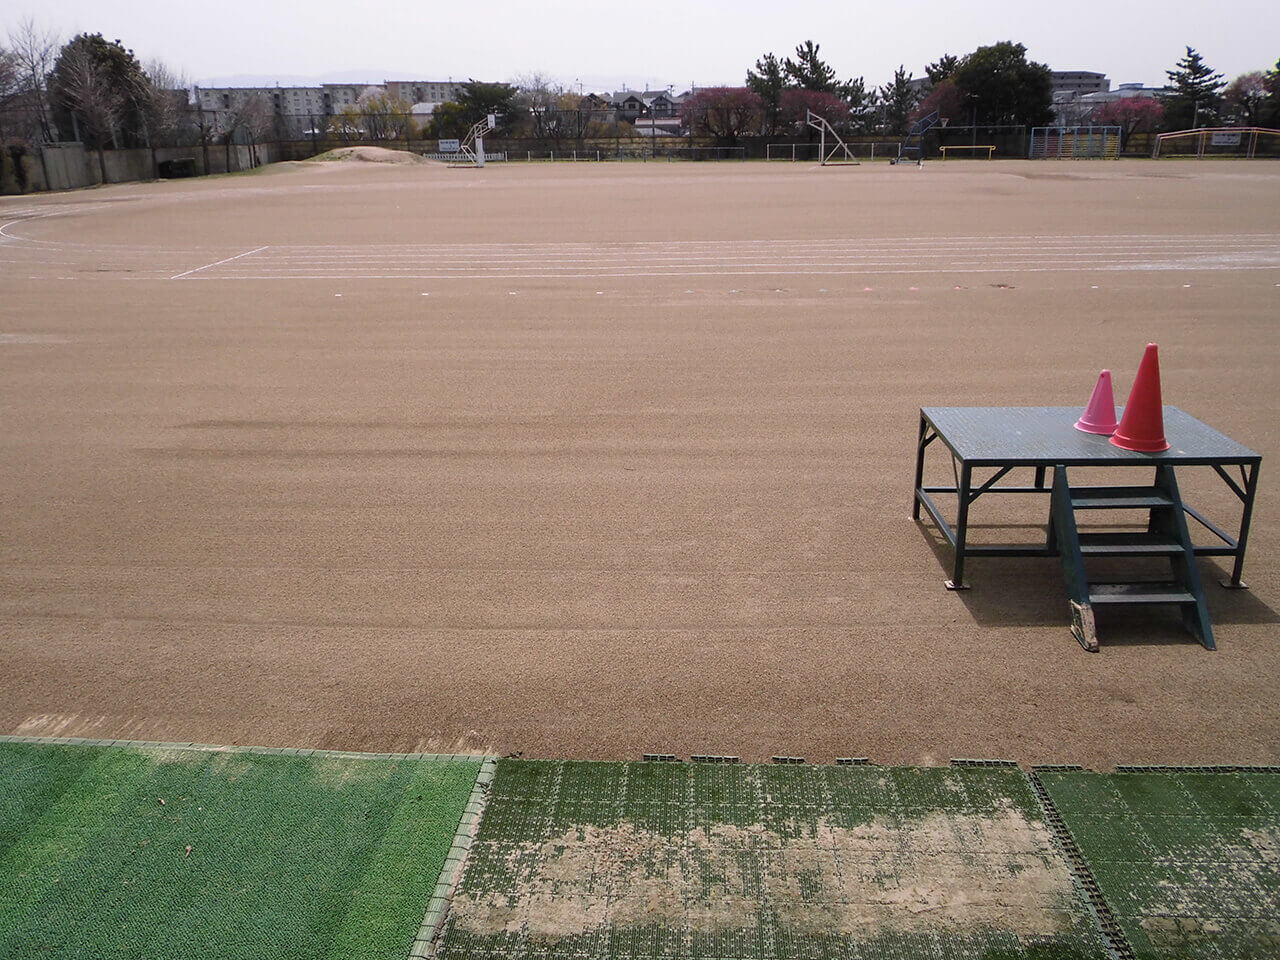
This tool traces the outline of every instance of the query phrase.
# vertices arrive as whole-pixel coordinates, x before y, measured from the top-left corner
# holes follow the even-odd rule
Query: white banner
[[[442,153],[450,153],[459,152],[460,148],[460,141],[457,139],[440,139],[438,142],[438,150]]]
[[[1241,132],[1216,132],[1211,135],[1211,144],[1214,146],[1239,146],[1241,142]]]

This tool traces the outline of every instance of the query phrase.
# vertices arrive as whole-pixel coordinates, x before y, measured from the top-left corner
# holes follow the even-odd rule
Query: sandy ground
[[[0,200],[0,732],[389,750],[486,750],[535,756],[634,758],[644,751],[941,762],[954,756],[1085,763],[1280,763],[1280,488],[1267,467],[1280,451],[1280,164],[1206,162],[1005,162],[823,168],[805,164],[491,165],[483,171],[377,164],[292,165],[266,174]],[[1219,651],[1203,651],[1168,614],[1100,616],[1102,652],[1089,656],[1072,639],[1056,561],[972,560],[969,594],[945,592],[948,558],[933,530],[908,519],[917,412],[921,405],[1084,405],[1100,367],[1111,367],[1122,400],[1147,340],[1160,342],[1165,398],[1263,454],[1265,460],[1242,593],[1208,588]],[[1232,516],[1222,485],[1208,470],[1179,476],[1188,498]],[[1035,506],[974,514],[984,536],[1044,520]]]

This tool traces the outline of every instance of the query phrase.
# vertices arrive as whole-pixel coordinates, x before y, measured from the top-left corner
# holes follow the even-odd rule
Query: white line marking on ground
[[[268,249],[270,245],[264,245],[252,250],[246,251],[240,254],[212,263],[207,264],[184,272],[173,276],[168,279],[173,280],[181,279],[199,272],[244,258]]]
[[[836,270],[807,269],[795,270],[767,268],[724,271],[709,270],[683,271],[660,269],[626,272],[533,273],[503,272],[429,274],[297,273],[205,275],[191,277],[192,280],[229,282],[244,281],[292,281],[433,280],[493,281],[514,279],[535,280],[583,279],[644,279],[653,277],[828,276],[980,274],[1014,273],[1161,272],[1198,269],[1216,269],[1185,263],[1140,263],[1123,266],[1084,265],[1080,266],[1022,267],[987,266],[978,268],[941,265],[927,269],[909,269],[869,266]],[[1231,267],[1236,271],[1276,269],[1276,265]]]

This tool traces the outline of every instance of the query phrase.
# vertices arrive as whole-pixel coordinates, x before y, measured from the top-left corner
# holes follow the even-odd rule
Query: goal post
[[[1219,127],[1190,129],[1157,134],[1151,157],[1157,159],[1161,157],[1226,158],[1251,159],[1280,157],[1280,129],[1256,127]]]

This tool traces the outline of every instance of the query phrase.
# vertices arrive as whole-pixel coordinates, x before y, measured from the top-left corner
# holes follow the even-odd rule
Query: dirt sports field
[[[486,751],[544,757],[635,758],[647,751],[931,763],[957,756],[1086,763],[1280,763],[1280,257],[1280,164],[1263,162],[949,162],[906,167],[752,163],[492,164],[483,171],[371,163],[288,164],[252,175],[0,200],[0,732],[375,750]],[[1242,593],[1217,587],[1220,563],[1203,564],[1219,650],[1202,650],[1171,614],[1100,616],[1101,653],[1086,654],[1071,637],[1061,569],[1055,560],[971,560],[968,594],[944,591],[948,558],[934,529],[909,519],[918,407],[1085,404],[1100,368],[1111,367],[1122,404],[1148,339],[1159,342],[1165,399],[1253,448],[1265,458]],[[1235,521],[1226,488],[1209,470],[1179,472],[1186,497]],[[1044,524],[1047,505],[1025,514],[975,511],[976,536],[1006,537],[1011,523]]]

